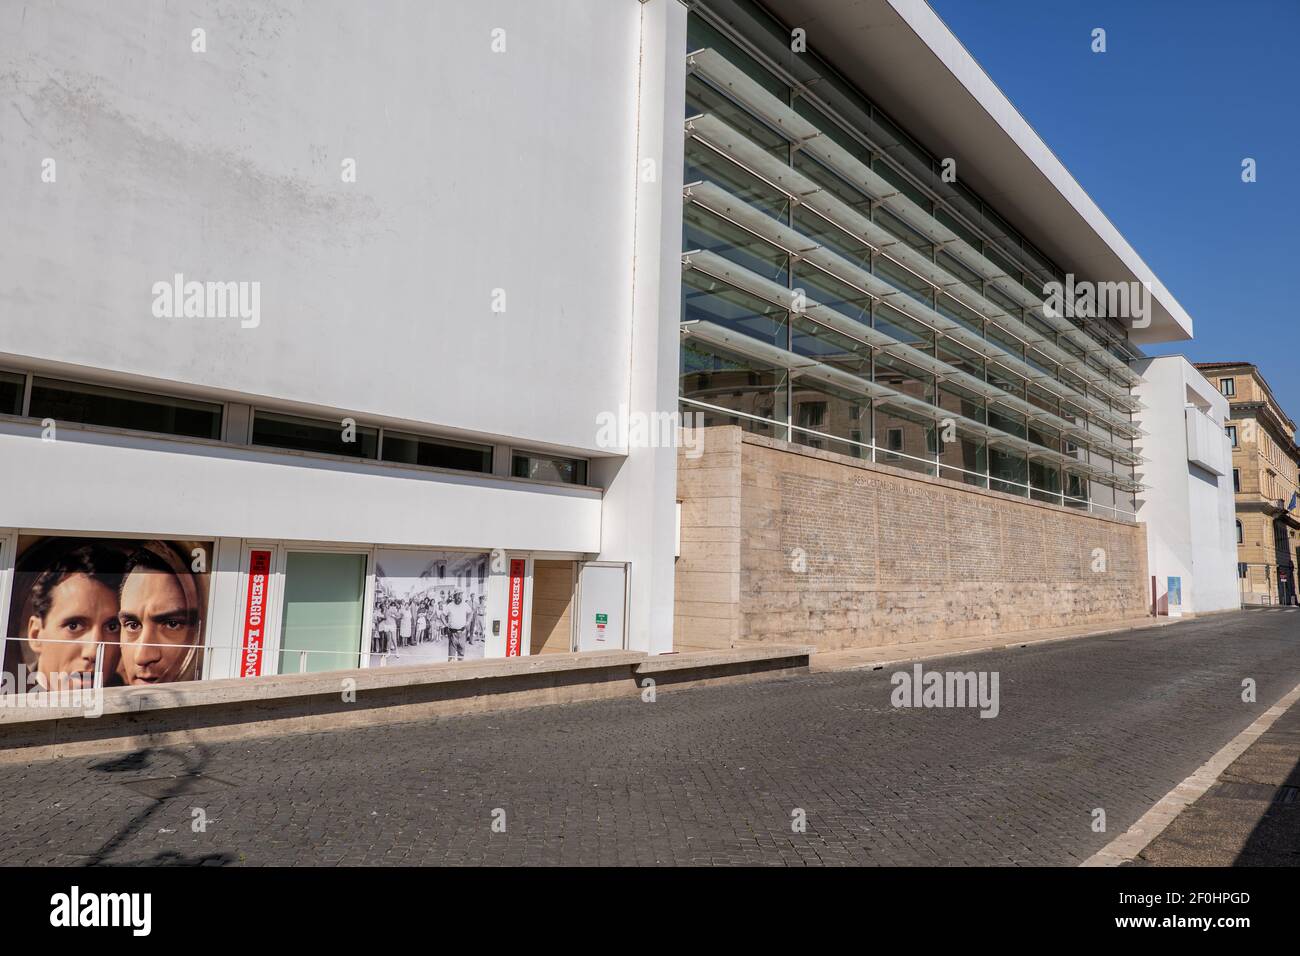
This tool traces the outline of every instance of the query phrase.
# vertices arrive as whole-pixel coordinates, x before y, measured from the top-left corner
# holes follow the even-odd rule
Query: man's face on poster
[[[181,674],[197,643],[198,609],[190,605],[180,582],[173,574],[138,569],[128,574],[123,584],[119,611],[122,677],[127,685],[163,683],[194,676]]]
[[[29,648],[37,655],[36,669],[41,686],[52,692],[93,686],[96,656],[99,645],[103,644],[103,668],[106,673],[117,667],[119,627],[117,594],[111,587],[84,574],[71,574],[50,590],[50,606],[44,617],[33,615],[29,618],[28,637]]]

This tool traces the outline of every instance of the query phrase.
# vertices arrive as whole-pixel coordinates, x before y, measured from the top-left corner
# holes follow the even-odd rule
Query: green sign
[[[599,624],[607,624],[608,620],[607,614],[603,613],[598,613],[595,615],[596,623]]]

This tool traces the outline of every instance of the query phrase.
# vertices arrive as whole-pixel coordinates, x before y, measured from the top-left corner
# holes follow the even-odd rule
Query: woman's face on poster
[[[118,595],[111,587],[84,574],[71,574],[50,590],[50,606],[43,618],[34,615],[29,619],[28,634],[29,647],[36,655],[36,669],[41,686],[52,691],[70,690],[93,686],[97,653],[102,644],[101,673],[110,673],[117,668],[119,651]]]

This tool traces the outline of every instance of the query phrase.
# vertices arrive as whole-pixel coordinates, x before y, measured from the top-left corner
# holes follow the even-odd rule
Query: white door
[[[580,566],[578,604],[579,608],[578,651],[623,649],[626,607],[626,565],[585,563]]]

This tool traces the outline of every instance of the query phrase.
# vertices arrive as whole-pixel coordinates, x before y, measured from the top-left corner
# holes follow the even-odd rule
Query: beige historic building
[[[1239,574],[1243,600],[1248,603],[1296,603],[1296,570],[1300,548],[1300,510],[1298,474],[1300,451],[1295,442],[1296,426],[1274,397],[1257,366],[1244,362],[1197,363],[1197,368],[1230,402],[1230,418],[1225,426],[1233,446],[1232,462],[1236,509]]]

